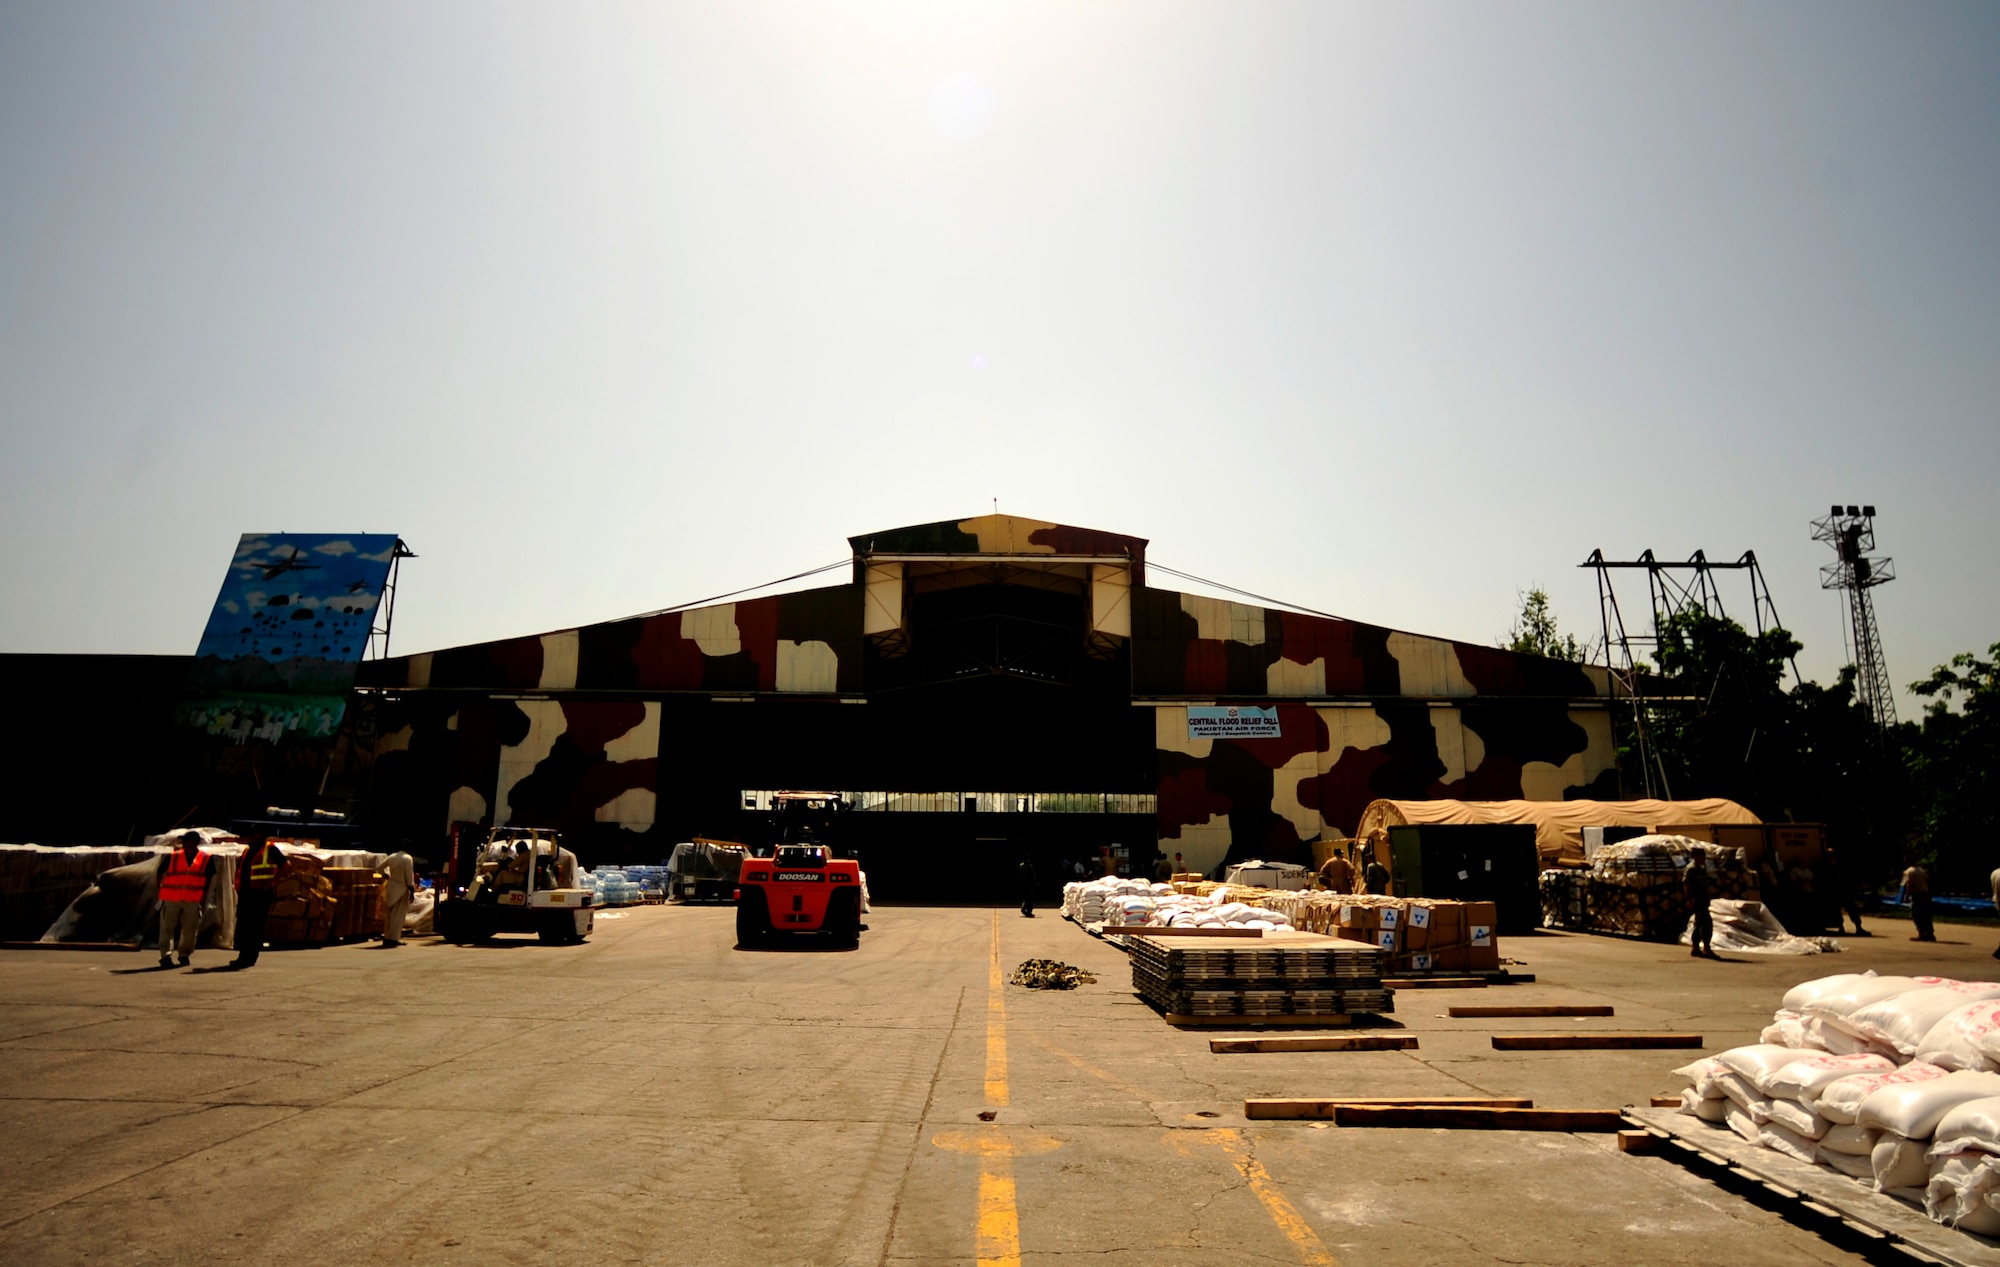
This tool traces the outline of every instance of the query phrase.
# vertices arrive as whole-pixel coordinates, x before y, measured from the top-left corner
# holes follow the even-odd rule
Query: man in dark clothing
[[[249,844],[239,862],[235,877],[238,900],[235,939],[237,954],[228,967],[234,970],[248,969],[257,963],[264,942],[266,925],[274,900],[274,885],[284,862],[284,852],[260,835]]]
[[[1912,921],[1917,931],[1912,940],[1927,942],[1935,942],[1932,909],[1932,897],[1929,887],[1927,871],[1913,860],[1905,871],[1903,877],[1903,886],[1909,900]]]
[[[1844,930],[1843,913],[1853,921],[1855,936],[1870,936],[1862,926],[1861,913],[1861,895],[1850,883],[1833,848],[1829,846],[1823,850],[1820,871],[1821,889],[1828,904],[1833,908],[1836,935]]]
[[[1693,915],[1691,935],[1691,957],[1718,958],[1712,948],[1713,926],[1710,908],[1710,884],[1705,862],[1698,857],[1683,874],[1684,891]]]
[[[1384,895],[1388,893],[1391,876],[1389,869],[1377,859],[1371,847],[1365,854],[1366,861],[1363,870],[1364,889],[1369,894]]]
[[[1018,865],[1019,883],[1022,897],[1021,906],[1021,913],[1023,917],[1033,918],[1033,905],[1038,883],[1036,873],[1029,858],[1023,855]]]

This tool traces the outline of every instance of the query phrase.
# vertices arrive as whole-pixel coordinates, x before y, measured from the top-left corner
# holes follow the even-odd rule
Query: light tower
[[[1856,670],[1856,695],[1884,729],[1896,723],[1895,701],[1869,591],[1896,578],[1892,559],[1873,557],[1875,506],[1834,505],[1827,518],[1813,522],[1813,538],[1835,548],[1839,561],[1821,568],[1822,588],[1844,590],[1848,595],[1850,655]]]

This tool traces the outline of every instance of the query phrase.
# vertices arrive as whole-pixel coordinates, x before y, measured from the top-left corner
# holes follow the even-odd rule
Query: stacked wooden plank
[[[1392,997],[1382,984],[1383,955],[1373,946],[1329,940],[1287,940],[1289,944],[1200,941],[1176,945],[1173,938],[1134,937],[1132,967],[1134,990],[1172,1016],[1207,1017],[1327,1016],[1392,1011]]]

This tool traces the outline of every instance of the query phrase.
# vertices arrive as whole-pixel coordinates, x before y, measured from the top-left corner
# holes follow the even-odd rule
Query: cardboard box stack
[[[1497,913],[1494,903],[1335,893],[1322,890],[1301,893],[1233,890],[1230,897],[1285,913],[1299,930],[1372,945],[1384,954],[1384,971],[1396,973],[1454,973],[1496,971],[1500,968],[1496,927]]]
[[[331,886],[334,903],[330,937],[335,941],[380,935],[383,920],[381,879],[371,868],[325,867],[322,873]]]
[[[323,873],[326,869],[319,859],[307,854],[288,854],[283,870],[274,883],[274,904],[266,929],[266,939],[273,944],[324,944],[332,934],[336,902],[333,885]]]
[[[1132,968],[1134,990],[1172,1016],[1241,1016],[1387,1014],[1394,1002],[1380,980],[1384,958],[1371,947],[1314,939],[1279,945],[1258,942],[1174,944],[1171,937],[1138,936],[1133,939]]]

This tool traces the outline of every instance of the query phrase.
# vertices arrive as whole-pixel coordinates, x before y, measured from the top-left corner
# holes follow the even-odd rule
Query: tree
[[[1587,659],[1591,651],[1589,644],[1580,642],[1574,635],[1560,632],[1548,593],[1536,586],[1518,597],[1522,606],[1503,644],[1506,650],[1573,662],[1581,662]]]
[[[1679,798],[1719,796],[1738,801],[1761,813],[1783,798],[1783,776],[1791,765],[1787,733],[1791,710],[1783,682],[1786,667],[1801,645],[1780,627],[1753,636],[1733,620],[1693,608],[1670,618],[1660,630],[1659,669],[1673,684],[1671,698],[1649,708],[1649,736],[1671,792]]]
[[[1995,643],[1983,661],[1970,652],[1960,654],[1909,689],[1930,701],[1920,728],[1904,727],[1917,808],[1911,827],[1921,850],[1932,862],[1944,887],[1982,891],[1988,871],[1996,860],[1993,846],[2000,833],[2000,643]]]

